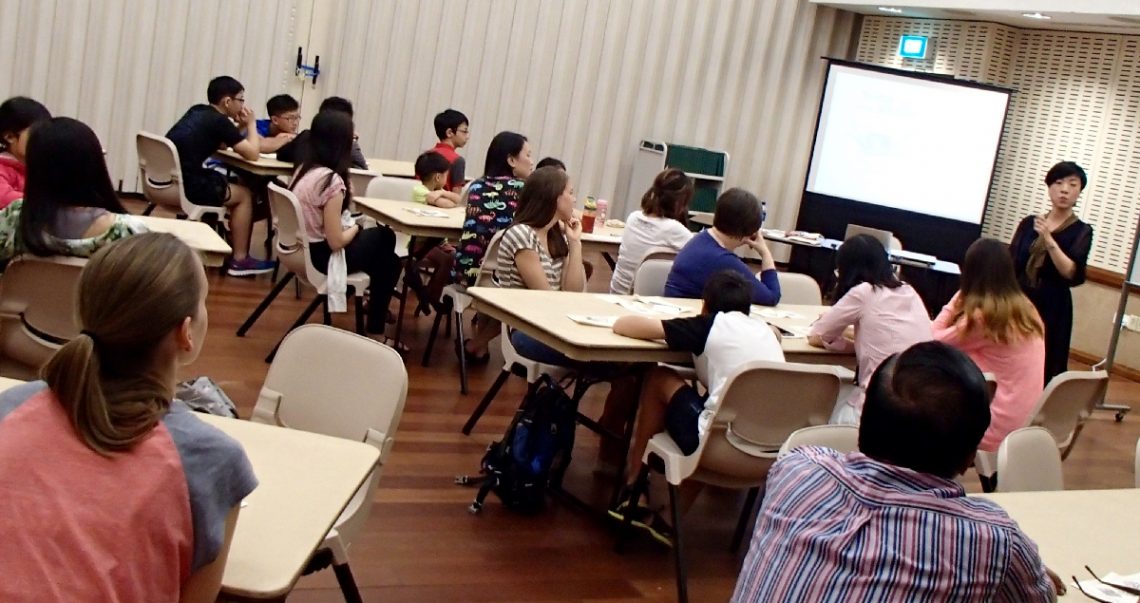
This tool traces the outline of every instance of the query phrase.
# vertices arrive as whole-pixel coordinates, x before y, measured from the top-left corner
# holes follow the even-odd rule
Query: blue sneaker
[[[272,272],[275,265],[272,261],[259,260],[251,256],[249,256],[239,261],[235,260],[231,262],[227,274],[234,277],[252,276],[265,273]]]

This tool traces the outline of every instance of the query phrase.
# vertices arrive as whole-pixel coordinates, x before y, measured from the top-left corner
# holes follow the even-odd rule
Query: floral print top
[[[116,214],[115,220],[109,229],[101,235],[93,237],[74,239],[57,238],[49,233],[46,238],[48,245],[59,255],[88,258],[104,246],[114,241],[147,231],[146,226],[134,216],[125,214]],[[23,202],[21,198],[0,211],[0,261],[5,261],[26,252],[19,233],[19,223]]]
[[[501,177],[483,177],[472,182],[467,193],[466,215],[461,236],[456,247],[453,280],[471,287],[476,282],[487,247],[495,234],[511,225],[525,181],[511,176]]]

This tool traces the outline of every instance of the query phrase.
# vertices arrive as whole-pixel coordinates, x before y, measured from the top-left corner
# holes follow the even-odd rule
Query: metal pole
[[[1138,222],[1134,235],[1133,247],[1123,280],[1118,307],[1113,320],[1113,329],[1108,350],[1104,359],[1092,367],[1095,370],[1102,369],[1110,374],[1113,367],[1122,327],[1121,323],[1125,315],[1128,298],[1133,289],[1140,288],[1140,283],[1131,282],[1132,275],[1137,259],[1137,255],[1140,250],[1140,218]],[[1116,421],[1121,421],[1124,415],[1131,410],[1130,406],[1118,404],[1110,404],[1103,400],[1096,406],[1096,410],[1106,410],[1116,412]]]

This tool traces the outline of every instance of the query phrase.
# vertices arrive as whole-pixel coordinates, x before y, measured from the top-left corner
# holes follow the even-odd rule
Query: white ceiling
[[[986,21],[1001,23],[1017,27],[1079,31],[1091,31],[1127,34],[1140,34],[1140,0],[905,0],[900,1],[906,3],[870,2],[863,0],[810,0],[814,3],[874,16]],[[1050,16],[1048,20],[1026,18],[1023,14],[1037,12]],[[903,13],[892,13],[879,10],[881,6],[901,9]]]

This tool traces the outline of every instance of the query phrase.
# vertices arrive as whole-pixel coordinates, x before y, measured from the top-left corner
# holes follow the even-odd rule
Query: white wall
[[[78,118],[93,128],[108,151],[107,159],[113,182],[127,191],[136,191],[137,163],[134,136],[141,128],[163,134],[191,104],[206,101],[205,93],[209,78],[228,73],[245,83],[249,105],[263,111],[265,99],[288,86],[296,54],[294,26],[300,1],[294,0],[3,0],[0,4],[0,82],[0,98],[25,94],[43,102],[53,114]]]
[[[726,186],[743,186],[766,197],[775,225],[792,226],[798,209],[824,71],[823,55],[846,57],[854,39],[857,19],[853,14],[813,5],[806,0],[440,0],[406,1],[331,0],[320,4],[309,49],[322,57],[318,96],[342,95],[355,101],[361,145],[368,156],[411,160],[436,141],[430,120],[441,109],[454,106],[471,118],[471,142],[462,152],[467,158],[469,175],[481,174],[488,143],[496,132],[509,128],[527,135],[539,156],[555,155],[566,162],[580,194],[593,194],[633,208],[644,191],[626,191],[637,141],[651,139],[726,150],[731,154]]]

